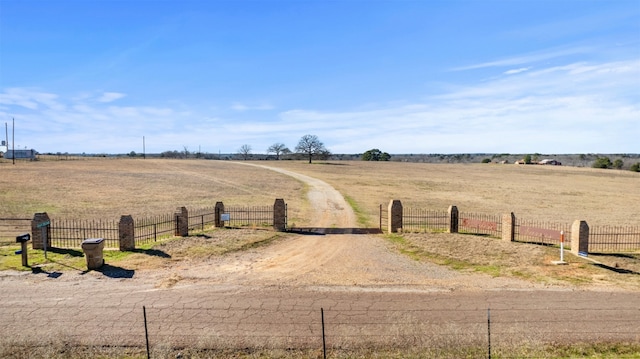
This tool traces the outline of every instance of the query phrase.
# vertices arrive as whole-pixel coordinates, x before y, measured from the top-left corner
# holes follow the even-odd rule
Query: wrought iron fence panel
[[[589,229],[589,252],[634,252],[640,250],[640,226],[612,226],[607,225],[603,226],[594,226]]]
[[[90,238],[103,238],[105,242],[105,248],[119,248],[119,227],[117,221],[94,220],[86,220],[52,219],[49,227],[50,243],[52,247],[61,248],[80,248],[84,240]]]
[[[417,232],[440,231],[447,231],[449,224],[449,213],[445,211],[430,210],[424,209],[419,209],[404,207],[403,210],[403,219],[402,228],[403,232]]]
[[[459,215],[459,232],[483,235],[487,235],[495,237],[501,237],[502,233],[502,216],[500,215],[485,214],[462,212]]]

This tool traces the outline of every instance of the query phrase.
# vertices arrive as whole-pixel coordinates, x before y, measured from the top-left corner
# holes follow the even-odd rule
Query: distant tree
[[[532,156],[529,154],[527,154],[524,159],[525,164],[531,164],[532,160]]]
[[[631,164],[630,170],[634,172],[640,172],[640,163],[636,163],[632,165]]]
[[[592,167],[595,168],[605,168],[603,169],[611,168],[613,165],[611,161],[608,157],[597,157]]]
[[[128,155],[130,157],[136,157],[136,155],[137,155],[135,151],[131,151]]]
[[[364,161],[388,161],[391,157],[388,153],[380,151],[379,149],[372,149],[367,151],[362,155],[361,159]]]
[[[487,158],[484,158],[482,161],[482,163],[491,163],[491,159]]]
[[[621,170],[624,164],[622,160],[621,159],[617,159],[613,162],[612,167],[619,170],[620,168]]]
[[[187,146],[183,146],[183,152],[184,158],[188,158],[190,154],[190,151],[189,151]]]
[[[251,145],[245,144],[238,149],[238,153],[242,156],[243,160],[247,160],[250,158],[252,149]]]
[[[287,154],[292,152],[282,143],[275,143],[267,149],[267,153],[273,153],[276,155],[276,159],[279,160],[281,154]]]
[[[319,140],[317,136],[307,134],[302,137],[299,142],[295,148],[296,152],[307,155],[310,163],[312,163],[312,159],[314,155],[327,155],[328,150],[325,148],[323,143]]]

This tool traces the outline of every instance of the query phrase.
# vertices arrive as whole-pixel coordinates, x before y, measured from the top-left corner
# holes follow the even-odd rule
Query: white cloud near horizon
[[[113,102],[125,95],[118,92],[103,93],[99,96],[65,96],[31,88],[9,88],[0,93],[0,116],[7,118],[15,117],[20,123],[20,135],[28,139],[29,146],[43,152],[127,153],[133,150],[140,151],[142,135],[147,137],[147,152],[157,152],[202,146],[204,152],[235,152],[243,144],[250,144],[256,153],[264,153],[270,144],[281,141],[292,149],[301,136],[308,133],[317,135],[333,153],[361,153],[374,147],[390,153],[439,153],[504,152],[575,153],[596,152],[605,153],[638,152],[637,140],[640,133],[640,58],[623,61],[593,63],[575,62],[533,70],[526,66],[493,79],[450,88],[445,92],[416,101],[393,102],[340,111],[327,109],[291,108],[272,114],[266,111],[259,117],[235,117],[234,112],[207,115],[195,105],[184,107],[138,105],[118,106]],[[251,106],[237,101],[232,107],[239,114],[250,109],[273,110],[267,102]],[[135,99],[128,95],[129,104]]]

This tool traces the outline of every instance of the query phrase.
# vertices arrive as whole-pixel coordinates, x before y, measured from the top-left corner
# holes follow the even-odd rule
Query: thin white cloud
[[[112,102],[121,98],[125,97],[126,95],[122,93],[112,92],[104,92],[97,100],[98,102],[107,103]]]
[[[550,49],[543,51],[530,53],[523,55],[510,57],[502,59],[464,66],[453,68],[452,71],[463,71],[494,67],[504,67],[515,66],[540,62],[546,60],[587,53],[592,51],[590,48],[582,46],[557,49]]]
[[[506,71],[502,74],[508,75],[512,75],[527,71],[531,69],[530,67],[524,67],[522,68],[514,69]]]
[[[231,109],[241,112],[248,111],[263,111],[270,110],[274,109],[274,106],[270,104],[266,103],[252,104],[247,104],[239,102],[235,102],[231,105]]]

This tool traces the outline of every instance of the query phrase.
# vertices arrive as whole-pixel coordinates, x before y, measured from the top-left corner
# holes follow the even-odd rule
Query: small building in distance
[[[538,164],[543,165],[561,165],[561,163],[560,162],[553,159],[544,159],[539,162],[538,163]]]
[[[33,149],[14,150],[8,149],[4,154],[4,158],[9,159],[22,159],[35,160],[36,158],[37,151]]]

